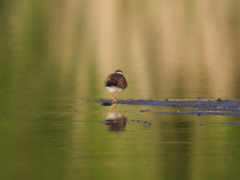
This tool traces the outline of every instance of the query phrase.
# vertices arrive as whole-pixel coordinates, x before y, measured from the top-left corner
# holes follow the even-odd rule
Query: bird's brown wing
[[[127,84],[128,85],[126,80],[124,76],[120,76],[122,77],[119,77],[118,83],[118,87],[123,89],[127,88]]]
[[[115,74],[111,74],[106,78],[105,82],[105,86],[117,86],[118,85],[118,81]]]
[[[105,86],[114,86],[124,89],[127,87],[127,83],[126,80],[123,75],[115,73],[110,75],[106,78],[105,82]]]

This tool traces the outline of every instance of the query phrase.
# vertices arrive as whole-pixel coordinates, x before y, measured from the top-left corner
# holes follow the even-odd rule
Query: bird
[[[117,99],[116,99],[118,95],[118,93],[122,91],[127,88],[128,85],[126,79],[123,74],[123,71],[119,70],[116,70],[115,73],[113,73],[107,76],[106,80],[105,81],[105,87],[110,91],[110,95],[113,100],[114,103],[117,103]],[[113,93],[115,93],[116,94],[114,98]]]

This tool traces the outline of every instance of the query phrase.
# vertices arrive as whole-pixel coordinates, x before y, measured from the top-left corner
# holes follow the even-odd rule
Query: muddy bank
[[[156,113],[167,114],[192,114],[200,116],[203,115],[229,115],[236,116],[240,115],[240,101],[238,100],[221,100],[220,98],[216,100],[168,100],[170,99],[162,100],[149,100],[139,99],[135,100],[131,99],[125,100],[118,100],[118,104],[135,105],[142,105],[157,106],[161,106],[182,107],[187,107],[185,108],[181,108],[181,112],[176,109],[176,112],[173,111],[169,112],[158,112]],[[100,99],[96,101],[99,102],[103,105],[110,106],[111,104],[111,100]]]

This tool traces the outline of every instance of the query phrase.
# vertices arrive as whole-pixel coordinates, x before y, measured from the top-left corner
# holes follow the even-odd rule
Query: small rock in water
[[[219,97],[216,101],[222,101]]]
[[[147,112],[151,111],[147,109],[145,110],[140,110],[140,112]]]
[[[146,122],[143,123],[147,126],[151,126],[153,124]]]
[[[111,106],[113,104],[110,102],[103,102],[102,105],[105,106]]]

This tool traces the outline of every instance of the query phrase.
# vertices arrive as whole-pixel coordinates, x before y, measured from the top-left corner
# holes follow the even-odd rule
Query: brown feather
[[[127,82],[125,78],[122,74],[116,73],[112,73],[114,74],[110,74],[106,79],[105,82],[105,86],[115,86],[119,88],[123,89],[127,88]]]

